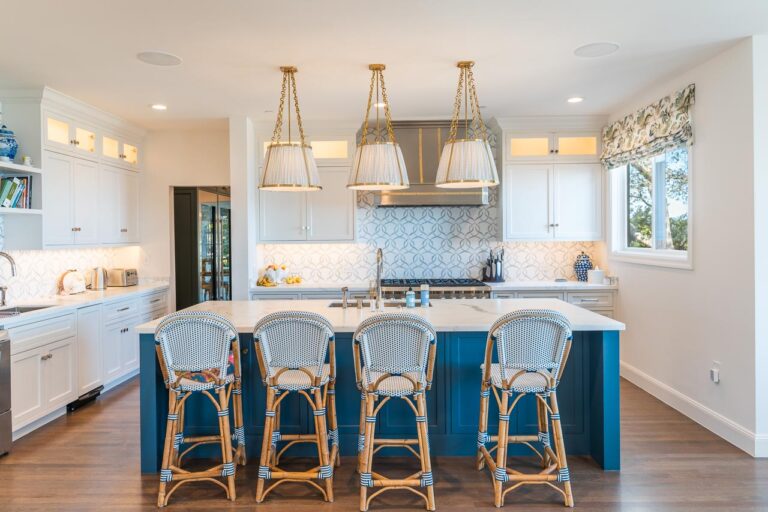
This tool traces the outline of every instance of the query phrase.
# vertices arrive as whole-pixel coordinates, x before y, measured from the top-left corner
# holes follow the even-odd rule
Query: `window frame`
[[[689,270],[693,270],[693,200],[694,168],[692,145],[686,145],[688,152],[688,213],[687,236],[687,250],[683,251],[668,249],[644,248],[633,248],[627,246],[627,230],[628,226],[627,197],[628,189],[627,168],[628,164],[608,170],[610,213],[610,255],[613,260],[637,264]],[[657,204],[655,199],[656,187],[654,182],[654,206],[653,222],[656,222],[656,213]]]

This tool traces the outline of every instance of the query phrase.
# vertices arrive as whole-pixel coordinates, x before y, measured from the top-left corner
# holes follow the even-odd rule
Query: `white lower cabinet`
[[[76,393],[80,396],[102,385],[102,359],[101,318],[101,305],[98,304],[78,309],[77,314],[78,389]]]
[[[71,337],[11,356],[11,375],[13,427],[16,430],[70,402],[77,398],[76,385],[76,366],[75,351],[76,339]]]
[[[139,369],[139,336],[135,331],[136,325],[165,316],[167,309],[167,290],[109,303],[85,305],[73,312],[41,320],[26,322],[8,327],[11,344],[12,423],[14,433],[26,427],[25,432],[40,426],[33,423],[59,410],[79,397],[101,385],[107,387],[127,378]]]

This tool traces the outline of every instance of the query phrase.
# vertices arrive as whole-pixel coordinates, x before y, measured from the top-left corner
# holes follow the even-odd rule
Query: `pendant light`
[[[361,141],[357,148],[350,173],[347,188],[355,190],[378,191],[399,190],[409,188],[409,183],[406,168],[401,149],[395,140],[394,132],[392,126],[390,108],[383,76],[384,64],[372,64],[368,68],[372,71],[367,107],[362,132]],[[368,132],[370,112],[373,105],[376,111],[376,125],[373,140],[370,140]],[[386,140],[383,139],[380,128],[380,108],[383,108],[386,133]],[[376,94],[376,101],[374,106],[373,104],[374,89]]]
[[[301,192],[321,190],[318,171],[311,146],[306,144],[296,91],[295,74],[298,68],[291,66],[284,66],[279,69],[283,72],[281,94],[276,123],[271,141],[267,148],[264,169],[260,189],[272,191],[288,191]],[[299,141],[292,140],[291,123],[291,98],[293,101],[299,135]],[[288,140],[281,142],[284,107],[287,112],[287,120]],[[288,105],[285,105],[287,97]]]
[[[472,71],[473,61],[461,61],[456,65],[460,70],[459,80],[451,123],[449,138],[442,151],[436,179],[436,186],[443,188],[476,188],[496,186],[499,182],[495,161],[488,140],[486,127],[481,118],[474,77]],[[460,118],[463,94],[464,112],[464,138],[457,138],[460,127]]]

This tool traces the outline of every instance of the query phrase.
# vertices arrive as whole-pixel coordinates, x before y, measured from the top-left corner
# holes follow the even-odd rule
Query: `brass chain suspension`
[[[486,127],[482,120],[477,94],[475,81],[472,69],[474,62],[470,61],[462,61],[457,64],[460,69],[459,80],[454,105],[448,143],[455,142],[457,135],[461,112],[462,102],[462,92],[465,98],[463,104],[465,112],[464,118],[465,124],[465,138],[469,138],[469,131],[466,126],[470,126],[474,132],[479,131],[483,140],[487,140],[487,132]],[[471,114],[471,124],[468,125],[469,121],[469,117],[468,113]],[[472,138],[478,138],[476,135]]]
[[[392,126],[391,113],[387,93],[382,70],[379,70],[378,73],[379,73],[381,88],[382,97],[384,102],[385,116],[386,127],[388,135],[389,142],[395,143],[395,138],[394,131]]]
[[[369,119],[372,102],[375,80],[376,76],[376,72],[374,69],[371,76],[371,78],[368,99],[365,118],[364,120],[363,129],[361,140],[361,145],[365,145],[367,141]]]
[[[307,143],[305,141],[305,136],[302,122],[300,110],[298,101],[297,92],[295,77],[295,73],[296,69],[294,68],[290,73],[291,80],[293,87],[293,95],[296,114],[297,125],[299,130],[300,140],[301,145],[303,146]]]
[[[461,69],[459,79],[452,115],[448,143],[453,143],[456,139],[459,121],[461,106],[461,99],[464,83],[464,74],[463,69]]]
[[[283,120],[283,113],[286,95],[286,91],[288,80],[288,73],[284,68],[280,68],[283,70],[281,94],[280,99],[277,118],[276,124],[273,133],[271,143],[275,144],[279,143],[281,136]]]

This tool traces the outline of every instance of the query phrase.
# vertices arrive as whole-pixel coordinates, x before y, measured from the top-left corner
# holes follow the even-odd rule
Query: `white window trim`
[[[692,146],[688,146],[688,249],[681,255],[681,251],[633,248],[626,248],[626,225],[627,221],[626,202],[626,192],[627,182],[626,173],[615,169],[608,172],[609,189],[609,218],[610,222],[609,231],[610,258],[616,261],[652,266],[689,270],[693,270],[693,171],[693,155]],[[626,170],[626,166],[618,169]]]

